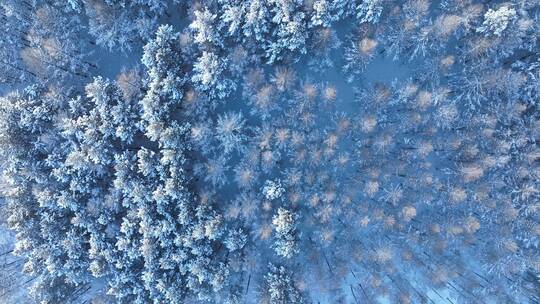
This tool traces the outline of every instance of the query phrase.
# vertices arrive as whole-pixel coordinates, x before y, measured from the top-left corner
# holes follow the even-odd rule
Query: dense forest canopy
[[[540,0],[483,1],[479,0],[197,0],[0,0],[0,303],[228,303],[294,304],[299,303],[540,303],[540,147],[540,5]]]

